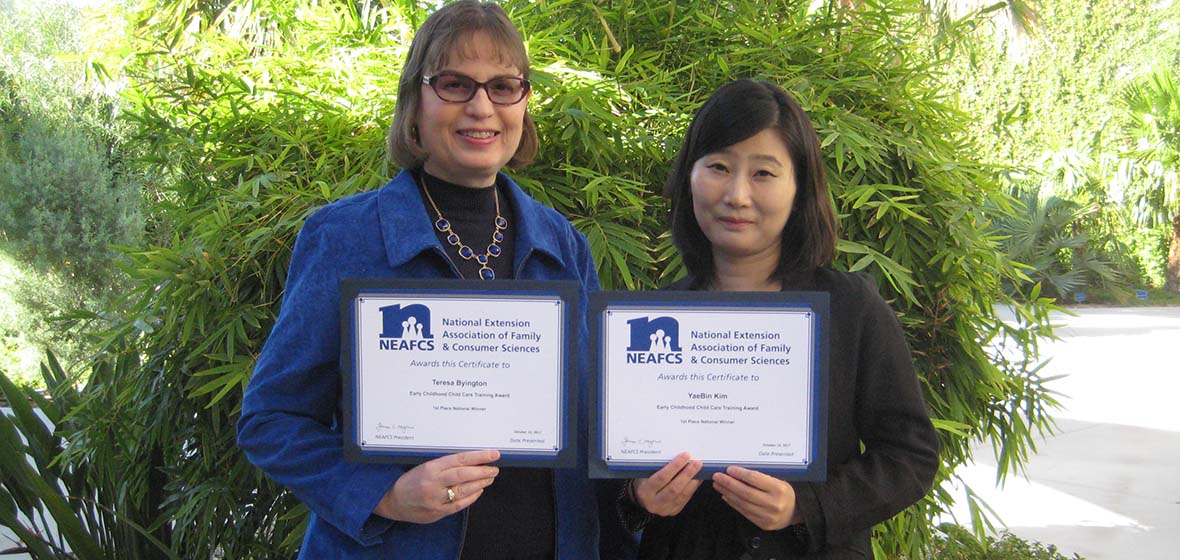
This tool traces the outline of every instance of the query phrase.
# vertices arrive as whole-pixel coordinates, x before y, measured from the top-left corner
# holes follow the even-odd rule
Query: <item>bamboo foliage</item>
[[[936,78],[940,68],[920,1],[866,3],[851,9],[802,1],[510,0],[504,4],[526,38],[536,81],[529,108],[538,124],[541,152],[533,166],[512,173],[531,194],[567,215],[588,238],[605,288],[649,290],[674,278],[682,270],[666,233],[666,203],[658,193],[693,112],[718,86],[741,76],[778,82],[797,96],[818,130],[843,232],[837,267],[871,273],[902,319],[944,448],[942,480],[970,456],[970,441],[983,437],[999,447],[1005,473],[1023,462],[1054,401],[1035,367],[1036,341],[1047,332],[1047,305],[1034,287],[1020,304],[1000,291],[1003,283],[1023,276],[1001,249],[992,220],[1016,207],[996,186],[992,171],[973,160],[962,132],[968,119],[950,106]],[[410,38],[433,2],[285,0],[209,2],[162,0],[138,15],[134,56],[123,69],[104,69],[132,80],[125,93],[138,164],[156,178],[163,224],[151,243],[128,251],[136,289],[127,296],[133,311],[107,338],[108,353],[143,356],[141,362],[82,391],[84,418],[68,430],[79,449],[68,457],[92,456],[133,474],[115,483],[137,522],[179,557],[287,557],[298,544],[306,511],[249,465],[233,443],[241,395],[278,308],[294,236],[306,217],[322,204],[381,185],[392,173],[383,149],[400,67]],[[929,520],[948,509],[950,496],[940,490],[877,531],[874,548],[887,557],[921,557],[931,531]],[[992,309],[996,301],[1017,305],[1017,324],[1003,324]],[[989,349],[1001,341],[1024,352],[1013,359]],[[97,412],[127,421],[115,426]]]
[[[74,434],[80,425],[105,424],[111,431],[110,436],[128,438],[143,430],[127,418],[95,418],[74,378],[68,375],[51,352],[41,370],[49,392],[47,396],[15,385],[0,371],[0,393],[12,407],[13,415],[0,414],[0,523],[14,531],[33,558],[76,558],[84,560],[114,558],[177,558],[160,539],[162,531],[151,531],[136,521],[155,518],[152,512],[138,508],[145,500],[124,494],[120,478],[133,479],[152,467],[146,463],[136,471],[111,469],[104,453],[125,446],[127,441],[86,442],[66,440],[62,434]],[[135,367],[134,357],[126,355],[120,360],[98,362],[89,379],[91,388]],[[134,491],[146,486],[134,484]]]

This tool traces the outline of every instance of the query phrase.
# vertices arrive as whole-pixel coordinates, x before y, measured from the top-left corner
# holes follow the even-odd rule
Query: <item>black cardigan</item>
[[[809,538],[802,543],[791,530],[763,532],[723,502],[708,481],[702,485],[679,515],[669,518],[654,517],[644,530],[639,558],[668,559],[806,558],[821,559],[871,558],[871,528],[921,499],[930,488],[939,464],[939,444],[925,405],[899,321],[867,275],[821,269],[785,283],[783,290],[818,291],[830,293],[831,325],[829,355],[828,479],[821,483],[792,482]],[[692,280],[681,280],[671,289],[694,289]]]

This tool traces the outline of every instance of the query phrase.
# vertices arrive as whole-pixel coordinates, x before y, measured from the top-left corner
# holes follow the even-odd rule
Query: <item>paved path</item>
[[[1052,358],[1042,375],[1069,374],[1051,385],[1062,394],[1063,409],[1057,413],[1059,432],[1041,441],[1027,468],[1027,479],[1012,476],[1003,488],[994,488],[995,462],[989,447],[976,452],[977,463],[959,471],[969,485],[997,511],[1009,531],[1025,539],[1056,545],[1067,555],[1078,554],[1089,560],[1139,559],[1159,560],[1180,558],[1180,308],[1082,308],[1073,308],[1078,316],[1054,315],[1060,340],[1043,344],[1043,355]],[[960,509],[959,519],[968,519]]]

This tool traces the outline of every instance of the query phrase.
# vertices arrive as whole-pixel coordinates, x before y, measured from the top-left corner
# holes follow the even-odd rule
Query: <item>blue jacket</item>
[[[336,201],[312,214],[298,235],[289,269],[283,304],[276,323],[258,359],[252,379],[245,393],[237,440],[251,462],[295,494],[312,512],[299,558],[454,559],[460,555],[467,511],[428,524],[392,522],[370,512],[408,466],[401,465],[347,463],[343,459],[341,425],[339,283],[342,278],[458,278],[438,241],[411,173],[403,171],[382,188]],[[515,277],[520,279],[573,280],[582,286],[580,308],[587,309],[586,292],[598,288],[597,275],[585,237],[557,212],[534,201],[509,179],[507,192],[515,214]],[[587,352],[579,353],[579,466],[575,469],[557,469],[554,474],[558,558],[566,559],[598,558],[598,506],[586,469],[586,410],[584,396],[589,394]],[[586,327],[583,319],[580,348],[586,348]]]

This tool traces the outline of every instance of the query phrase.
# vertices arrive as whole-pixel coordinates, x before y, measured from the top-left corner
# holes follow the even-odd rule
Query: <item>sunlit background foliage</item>
[[[666,204],[658,192],[692,113],[714,89],[737,77],[758,77],[778,82],[798,96],[820,135],[843,234],[837,267],[871,273],[902,319],[943,445],[942,482],[970,457],[971,444],[983,439],[998,450],[1000,477],[1020,467],[1055,403],[1035,358],[1052,302],[1084,287],[1122,290],[1164,280],[1176,202],[1176,86],[1138,67],[1121,70],[1103,44],[1147,50],[1177,24],[1143,2],[1093,2],[1088,10],[1068,10],[1065,2],[977,4],[907,0],[873,1],[513,0],[504,3],[529,45],[536,89],[529,106],[540,128],[541,154],[533,166],[512,173],[532,195],[563,212],[588,237],[605,288],[650,289],[676,278],[681,268],[666,234]],[[76,201],[82,213],[69,227],[106,219],[100,234],[22,223],[31,212],[0,212],[1,251],[27,279],[55,278],[69,254],[104,254],[111,242],[126,247],[95,262],[123,262],[119,268],[95,270],[101,290],[74,303],[63,324],[73,346],[43,367],[46,397],[4,382],[16,414],[0,417],[0,523],[16,530],[40,558],[69,547],[81,558],[290,557],[301,537],[306,510],[249,464],[234,445],[234,426],[243,389],[279,306],[293,238],[311,211],[338,198],[378,187],[395,173],[383,150],[401,64],[413,33],[435,1],[160,0],[93,13],[82,35],[12,4],[0,3],[6,54],[0,69],[0,192]],[[953,498],[939,486],[927,499],[878,529],[873,545],[879,557],[924,557],[937,519]],[[94,155],[93,178],[81,182],[30,148],[34,118],[51,123],[46,142]],[[1163,32],[1087,36],[1082,23],[1148,17]],[[1180,50],[1159,47],[1143,58],[1163,77]],[[1089,53],[1104,70],[1097,84],[1067,52]],[[28,393],[59,430],[49,434],[23,403]],[[38,81],[24,78],[27,61],[50,60],[51,71]],[[1064,108],[1082,102],[1103,107],[1065,122]],[[63,106],[38,107],[44,88],[56,88]],[[1013,306],[1018,320],[1005,324],[996,316],[996,304]],[[37,536],[49,516],[60,529]],[[1108,202],[1117,193],[1137,214]],[[38,183],[33,179],[58,173],[65,179]]]
[[[1129,289],[1150,287],[1180,290],[1180,186],[1176,179],[1179,140],[1166,134],[1180,126],[1174,77],[1180,65],[1180,9],[1174,0],[1144,0],[1037,1],[1040,25],[1030,33],[1018,34],[999,20],[975,26],[968,57],[957,57],[951,83],[960,106],[977,117],[966,130],[982,158],[1007,167],[1002,177],[1006,189],[1015,192],[1037,192],[1042,199],[1056,196],[1090,209],[1058,234],[1085,240],[1076,247],[1057,252],[1055,266],[1074,272],[1078,281],[1063,286],[1062,299],[1084,291],[1111,291],[1123,301]],[[1105,275],[1087,267],[1100,262],[1111,271]],[[1048,217],[1028,215],[1030,228]],[[1055,241],[1046,240],[1038,250],[1049,251]]]

